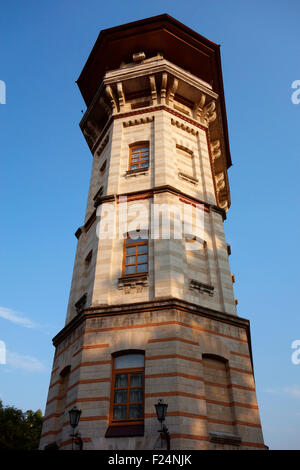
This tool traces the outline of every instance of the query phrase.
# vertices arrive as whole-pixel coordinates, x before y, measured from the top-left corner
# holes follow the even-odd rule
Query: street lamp
[[[75,429],[78,425],[80,418],[81,414],[81,410],[80,410],[75,406],[70,410],[69,411],[69,418],[70,424],[73,430],[73,433],[71,434],[72,442],[72,450],[74,449],[73,444],[74,442],[79,445],[79,450],[82,450],[83,446],[83,441],[82,441],[80,433],[78,431],[75,435]]]
[[[157,431],[164,435],[166,440],[167,446],[167,450],[170,450],[170,435],[167,427],[164,423],[168,406],[168,404],[164,403],[162,399],[159,399],[158,403],[154,405],[156,409],[157,418],[161,425],[161,429]]]

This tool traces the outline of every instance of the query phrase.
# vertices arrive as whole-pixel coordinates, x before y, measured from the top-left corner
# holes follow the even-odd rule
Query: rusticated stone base
[[[56,348],[40,447],[44,448],[55,441],[62,450],[71,447],[68,411],[75,403],[82,411],[79,428],[84,443],[84,449],[158,449],[161,445],[154,405],[161,397],[168,403],[167,424],[171,437],[171,449],[265,449],[256,397],[252,367],[249,325],[247,320],[219,312],[209,311],[176,299],[165,299],[151,302],[109,307],[97,306],[85,309],[52,340]],[[112,367],[112,353],[132,349],[145,350],[145,407],[144,434],[130,437],[105,437],[109,424],[109,413]],[[64,383],[62,371],[71,366],[68,383]]]

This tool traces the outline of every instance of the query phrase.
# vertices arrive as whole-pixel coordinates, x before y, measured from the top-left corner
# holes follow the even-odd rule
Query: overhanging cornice
[[[146,57],[153,57],[159,53],[167,60],[194,75],[211,86],[213,91],[219,95],[222,124],[224,130],[225,152],[227,167],[231,166],[231,162],[224,95],[220,53],[220,46],[205,38],[170,16],[165,14],[118,26],[101,31],[88,59],[79,77],[77,82],[85,102],[89,106],[95,95],[107,71],[120,68],[121,63],[128,63],[132,61],[132,54],[141,51],[145,52]]]

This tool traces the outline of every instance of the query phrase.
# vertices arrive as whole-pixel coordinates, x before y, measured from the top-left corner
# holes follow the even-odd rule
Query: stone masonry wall
[[[62,449],[70,447],[68,416],[67,410],[75,404],[83,410],[79,427],[86,449],[100,449],[153,448],[160,445],[157,432],[158,426],[154,405],[160,397],[168,403],[167,425],[171,434],[172,449],[240,448],[245,449],[264,448],[249,348],[245,325],[225,322],[177,309],[164,309],[138,313],[90,317],[78,327],[57,347],[53,367],[41,443],[41,448],[56,440]],[[117,438],[104,438],[108,423],[112,366],[112,353],[129,349],[139,349],[145,351],[145,437]],[[224,382],[212,368],[210,376],[203,373],[203,354],[212,354],[228,361],[229,384]],[[55,413],[61,379],[60,373],[67,365],[71,366],[62,428],[58,428],[57,424],[60,417]],[[211,422],[215,431],[225,432],[234,429],[241,439],[241,446],[218,445],[211,442],[208,432]],[[205,391],[209,387],[214,388],[214,397],[218,404],[219,415],[207,418],[208,398]],[[229,389],[232,399],[230,403],[223,398]]]

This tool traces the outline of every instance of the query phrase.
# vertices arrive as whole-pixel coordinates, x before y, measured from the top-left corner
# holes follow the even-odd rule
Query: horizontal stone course
[[[104,437],[107,428],[111,388],[112,353],[120,349],[141,349],[145,351],[145,425],[148,430],[148,421],[155,420],[154,404],[162,397],[168,404],[168,425],[171,433],[176,434],[176,428],[180,427],[181,434],[205,436],[212,425],[215,430],[229,431],[233,426],[237,427],[242,439],[252,442],[256,433],[261,431],[255,393],[249,353],[243,328],[179,311],[175,309],[140,313],[131,316],[121,315],[89,319],[85,325],[86,336],[80,351],[75,357],[70,354],[65,358],[71,363],[71,372],[66,401],[69,407],[73,403],[82,409],[82,418],[80,427],[86,438],[94,439],[94,433]],[[221,354],[228,361],[231,380],[231,384],[226,384],[222,377],[222,369],[216,366],[208,368],[205,380],[203,374],[203,353]],[[47,406],[46,415],[53,415],[45,421],[43,432],[58,431],[55,400]],[[217,397],[212,404],[206,395],[209,388],[213,389]],[[67,341],[60,348],[66,355],[73,346]],[[187,439],[194,448],[200,448],[197,443],[210,442]],[[41,442],[51,441],[53,434],[46,434]],[[210,418],[206,418],[210,406],[215,407]],[[56,384],[50,390],[60,386],[60,380],[56,374]],[[232,399],[228,401],[228,389],[232,394]],[[179,446],[186,441],[178,437]],[[233,409],[235,418],[230,418]],[[64,439],[64,434],[60,434],[60,439]]]

